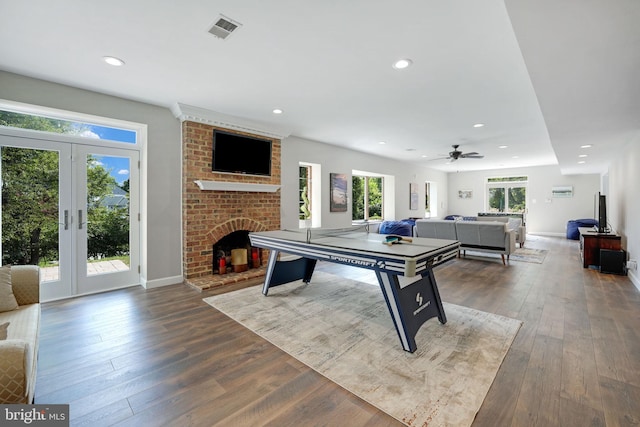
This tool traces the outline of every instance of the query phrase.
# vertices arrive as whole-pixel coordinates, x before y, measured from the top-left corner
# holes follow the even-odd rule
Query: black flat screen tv
[[[598,192],[595,197],[594,206],[595,214],[595,218],[598,222],[598,233],[608,233],[607,220],[606,196]]]
[[[270,140],[261,139],[222,131],[215,130],[213,137],[212,171],[217,172],[252,175],[267,176],[271,176],[271,165],[272,145]]]

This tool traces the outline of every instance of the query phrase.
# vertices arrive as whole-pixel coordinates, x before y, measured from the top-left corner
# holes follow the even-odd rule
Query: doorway
[[[139,284],[139,154],[137,150],[79,143],[77,138],[2,128],[0,132],[2,187],[2,264],[35,264],[41,267],[41,300],[45,301],[98,292]],[[118,172],[126,179],[117,180]]]

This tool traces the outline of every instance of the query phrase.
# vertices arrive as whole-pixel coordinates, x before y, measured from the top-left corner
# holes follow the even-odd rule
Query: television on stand
[[[596,195],[594,205],[595,214],[595,218],[598,222],[598,233],[608,233],[609,231],[607,224],[606,196],[598,192]]]

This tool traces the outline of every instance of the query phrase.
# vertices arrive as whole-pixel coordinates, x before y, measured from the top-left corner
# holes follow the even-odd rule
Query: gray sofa
[[[507,224],[507,228],[515,233],[516,237],[516,243],[520,246],[518,247],[523,247],[524,243],[526,239],[526,227],[523,221],[522,216],[516,216],[517,214],[492,215],[488,213],[484,213],[480,216],[476,217],[476,221],[481,221],[502,222]]]
[[[414,229],[414,236],[421,237],[456,240],[460,241],[460,249],[464,255],[467,250],[495,253],[500,254],[504,265],[506,265],[505,256],[508,261],[511,253],[515,252],[516,248],[516,232],[507,229],[506,223],[501,221],[473,221],[425,219],[426,220],[417,220]]]

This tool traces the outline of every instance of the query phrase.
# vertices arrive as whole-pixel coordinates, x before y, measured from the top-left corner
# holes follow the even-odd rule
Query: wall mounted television
[[[268,140],[251,137],[218,130],[214,130],[213,140],[212,171],[217,172],[264,176],[271,176],[272,141]]]

